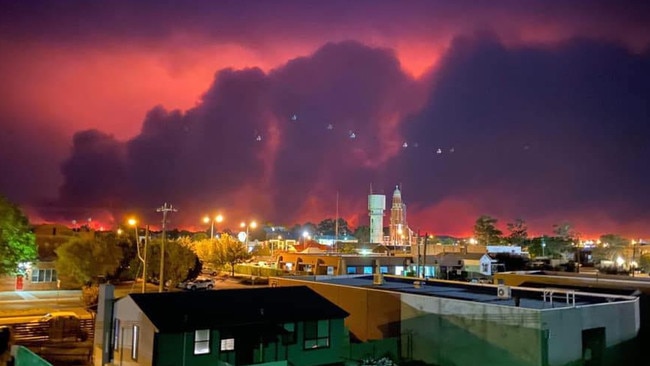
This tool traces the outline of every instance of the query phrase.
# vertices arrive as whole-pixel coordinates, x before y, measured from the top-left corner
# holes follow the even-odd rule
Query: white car
[[[185,287],[188,291],[189,290],[195,291],[201,289],[205,289],[209,290],[213,288],[215,283],[213,279],[207,278],[199,278],[194,280],[186,282]]]

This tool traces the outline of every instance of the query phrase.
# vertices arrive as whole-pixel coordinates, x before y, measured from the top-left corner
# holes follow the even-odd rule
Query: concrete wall
[[[443,366],[448,365],[541,365],[544,356],[542,348],[543,334],[540,324],[540,314],[536,310],[433,297],[422,296],[411,294],[402,294],[401,323],[402,337],[408,337],[412,348],[402,351],[414,359]]]
[[[550,310],[545,310],[542,314],[542,323],[545,328],[550,330],[548,335],[549,365],[561,365],[574,360],[582,358],[582,330],[604,327],[606,332],[605,339],[607,348],[629,340],[635,338],[639,330],[640,324],[638,300],[634,300],[569,308],[561,308]]]

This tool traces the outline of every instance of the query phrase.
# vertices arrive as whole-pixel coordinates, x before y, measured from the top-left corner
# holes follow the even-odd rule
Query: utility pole
[[[423,277],[427,278],[426,277],[426,265],[427,245],[427,241],[429,236],[428,232],[426,233],[425,234],[424,241],[423,256],[422,260],[423,272],[422,270]]]
[[[335,252],[338,252],[338,241],[339,221],[339,193],[337,190],[336,203],[336,209],[335,228],[335,238],[334,240]]]
[[[177,209],[173,208],[173,206],[166,203],[164,205],[156,210],[156,212],[162,212],[163,216],[162,223],[162,230],[161,253],[160,263],[159,284],[159,292],[163,292],[164,288],[164,258],[165,252],[166,230],[166,221],[168,212],[177,212]]]
[[[147,273],[147,253],[149,237],[149,226],[147,223],[146,227],[145,236],[144,250],[143,257],[144,257],[143,262],[143,278],[142,293],[146,293]]]
[[[421,260],[420,247],[422,243],[422,239],[420,235],[420,229],[418,228],[417,250],[416,261],[416,277],[420,279],[420,270]]]

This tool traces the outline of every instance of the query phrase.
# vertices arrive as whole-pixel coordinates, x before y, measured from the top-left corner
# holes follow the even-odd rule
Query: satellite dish
[[[349,138],[354,139],[356,138],[356,134],[351,130],[349,132]]]
[[[262,137],[263,136],[259,135],[256,137],[256,141],[262,141]]]
[[[297,121],[298,118],[296,114],[294,114],[291,116],[291,120],[293,121]]]
[[[403,148],[407,148],[408,147],[408,143],[406,142],[404,142],[402,146]]]
[[[332,124],[328,124],[327,128],[328,130],[332,130],[333,129],[333,125]]]
[[[439,147],[436,152],[438,154],[442,154],[442,151]]]

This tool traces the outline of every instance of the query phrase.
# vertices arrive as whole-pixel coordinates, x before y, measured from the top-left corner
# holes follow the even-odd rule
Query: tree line
[[[568,222],[553,225],[551,234],[537,237],[529,237],[527,224],[525,220],[519,218],[507,223],[505,233],[497,227],[498,219],[488,215],[481,215],[475,222],[473,231],[477,244],[484,245],[518,245],[526,248],[533,257],[543,256],[557,258],[579,251],[581,240],[581,234],[575,230],[572,224]],[[609,233],[601,235],[591,250],[592,259],[596,262],[605,260],[614,262],[619,256],[628,261],[632,260],[637,261],[638,267],[650,270],[650,255],[640,255],[636,259],[633,244],[637,244],[634,240],[618,234]],[[631,245],[632,247],[632,259],[628,254]]]

